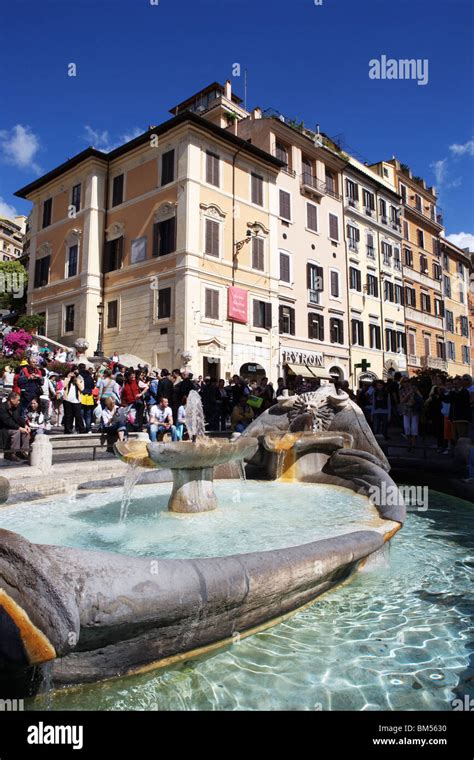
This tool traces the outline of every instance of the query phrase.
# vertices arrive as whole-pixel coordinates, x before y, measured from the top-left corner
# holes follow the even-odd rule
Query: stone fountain
[[[145,467],[171,470],[173,486],[168,505],[170,511],[182,513],[206,512],[216,509],[218,504],[213,485],[214,467],[232,461],[240,462],[253,456],[257,452],[258,442],[256,438],[246,437],[234,442],[206,437],[204,416],[200,396],[196,391],[191,391],[188,396],[186,408],[186,426],[190,437],[190,441],[152,443],[141,440],[126,442],[117,442],[114,447],[116,454],[122,461]]]
[[[169,509],[181,512],[207,511],[216,507],[212,468],[219,463],[247,459],[247,473],[266,480],[291,480],[314,484],[314,512],[325,508],[318,500],[318,483],[339,486],[367,496],[367,520],[347,529],[342,520],[339,535],[281,548],[223,556],[174,559],[131,556],[111,552],[33,543],[17,533],[0,529],[0,694],[10,697],[35,693],[41,688],[41,666],[48,662],[48,678],[53,688],[118,677],[162,667],[232,644],[236,632],[241,637],[278,623],[350,577],[400,529],[406,516],[402,498],[385,501],[383,494],[399,490],[388,474],[390,468],[360,409],[343,393],[337,393],[332,385],[282,401],[256,419],[235,441],[206,440],[195,398],[188,410],[188,427],[194,440],[177,443],[132,442],[115,446],[118,456],[126,462],[172,470],[173,485]],[[298,504],[288,504],[288,521]],[[270,483],[268,499],[276,486]]]

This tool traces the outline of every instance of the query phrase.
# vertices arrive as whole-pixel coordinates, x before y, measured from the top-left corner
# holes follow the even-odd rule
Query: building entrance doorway
[[[209,377],[213,378],[220,379],[220,359],[213,357],[203,357],[203,377]]]
[[[250,381],[256,381],[258,384],[262,378],[267,376],[264,368],[260,365],[256,363],[246,363],[241,366],[239,373],[241,377]]]

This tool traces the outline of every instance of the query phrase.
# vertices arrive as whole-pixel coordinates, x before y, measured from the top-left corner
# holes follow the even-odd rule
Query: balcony
[[[358,244],[355,240],[349,239],[348,242],[348,246],[349,250],[357,253],[359,245]]]
[[[388,219],[387,217],[382,215],[380,218],[380,222],[385,225],[389,224],[388,223]]]
[[[402,271],[402,267],[401,260],[399,259],[394,259],[393,263],[394,269],[398,271]]]
[[[447,371],[448,368],[447,361],[441,358],[427,355],[421,357],[421,366],[424,368],[428,368],[435,369],[443,371]]]
[[[398,222],[392,219],[390,221],[390,225],[392,229],[400,233],[401,233],[401,224]]]
[[[443,319],[435,316],[429,313],[423,312],[420,311],[411,307],[405,307],[405,318],[407,321],[411,321],[439,330],[443,330]]]
[[[405,208],[414,213],[419,217],[432,223],[431,224],[440,229],[443,227],[443,217],[442,213],[436,213],[423,209],[423,206],[411,205],[407,199],[401,201]],[[439,208],[438,211],[442,211]]]
[[[356,200],[348,196],[345,200],[345,206],[359,210],[359,201]]]
[[[325,195],[327,191],[326,183],[320,180],[309,172],[303,172],[301,175],[301,190],[304,192],[308,192],[316,196],[321,197]]]
[[[420,358],[415,355],[408,354],[407,357],[408,364],[412,366],[419,367],[421,366],[421,362]]]
[[[428,287],[440,293],[441,291],[441,284],[439,281],[424,273],[419,272],[412,268],[405,265],[403,268],[403,273],[407,278],[420,284]]]
[[[320,302],[320,291],[313,289],[308,289],[308,302],[312,304],[319,304]]]
[[[367,246],[367,257],[375,260],[375,248],[371,246]]]
[[[376,215],[375,209],[373,209],[369,207],[364,207],[364,214],[370,217],[375,219]]]

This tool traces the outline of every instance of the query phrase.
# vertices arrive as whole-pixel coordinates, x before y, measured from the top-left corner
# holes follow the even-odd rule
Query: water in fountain
[[[128,510],[132,499],[133,490],[140,477],[141,473],[137,460],[131,460],[128,464],[124,480],[124,484],[121,503],[120,514],[120,523],[126,520],[128,514]]]
[[[205,421],[201,398],[197,391],[191,390],[187,398],[186,409],[186,425],[190,439],[203,438],[205,437]]]

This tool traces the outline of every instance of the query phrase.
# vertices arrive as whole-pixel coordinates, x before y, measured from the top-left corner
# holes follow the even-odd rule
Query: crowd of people
[[[276,387],[265,377],[253,381],[235,374],[229,381],[211,377],[194,377],[191,372],[180,369],[155,371],[146,366],[125,367],[117,354],[99,366],[88,363],[64,364],[62,370],[51,369],[72,358],[66,354],[45,355],[38,351],[31,351],[15,370],[6,364],[0,376],[0,446],[4,449],[6,458],[16,462],[27,461],[31,443],[38,432],[58,431],[62,426],[65,435],[86,435],[98,430],[106,436],[109,452],[116,439],[123,440],[130,431],[147,431],[152,441],[161,440],[165,434],[174,442],[188,438],[186,423],[186,403],[191,390],[197,391],[201,397],[207,432],[230,431],[242,433],[255,418],[290,393],[303,393],[311,388],[302,377],[296,377],[291,390],[286,387],[284,378],[278,378]],[[469,437],[474,391],[471,377],[467,375],[450,379],[436,373],[433,377],[411,378],[396,373],[390,380],[366,383],[354,394],[346,381],[338,383],[361,408],[374,433],[388,439],[390,430],[401,429],[411,448],[416,444],[420,429],[435,436],[439,451],[449,452],[459,438]]]

